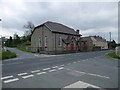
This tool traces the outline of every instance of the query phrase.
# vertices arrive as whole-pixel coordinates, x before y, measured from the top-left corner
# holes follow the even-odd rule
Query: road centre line
[[[77,62],[72,62],[75,63]]]
[[[60,68],[57,69],[60,70],[64,69],[64,67],[60,67]]]
[[[4,83],[7,83],[17,81],[20,79],[16,78],[14,79],[12,79],[4,81]]]
[[[53,66],[55,67],[51,67],[53,68],[57,68],[59,66]]]
[[[7,77],[2,77],[1,80],[11,78],[14,76],[5,76]]]
[[[19,76],[26,75],[28,73],[21,73],[19,74],[17,75]]]
[[[51,70],[48,71],[51,72],[56,71],[56,69],[55,69]]]
[[[31,73],[41,72],[39,71],[41,70],[33,70],[35,71],[31,71]]]
[[[72,64],[70,63],[66,64],[68,65]]]
[[[42,69],[45,70],[49,70],[51,68],[44,68],[46,69]]]
[[[63,65],[65,64],[61,65],[59,66],[65,66]]]
[[[24,79],[29,78],[35,76],[31,74],[32,75],[23,76],[22,78]]]
[[[41,73],[37,73],[37,75],[45,74],[47,72],[39,72]]]

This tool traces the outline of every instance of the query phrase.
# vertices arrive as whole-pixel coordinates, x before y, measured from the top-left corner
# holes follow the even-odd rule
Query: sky
[[[112,40],[116,40],[114,41],[118,42],[118,3],[116,2],[77,2],[79,1],[73,2],[50,2],[52,1],[43,2],[35,1],[29,2],[19,1],[20,0],[12,2],[11,1],[3,2],[0,3],[0,10],[2,13],[1,15],[0,13],[0,18],[2,18],[2,21],[0,21],[0,36],[7,36],[5,37],[13,36],[14,33],[16,33],[20,36],[23,36],[24,32],[28,29],[23,28],[24,25],[29,21],[30,21],[36,26],[41,24],[47,21],[51,21],[61,23],[72,28],[76,30],[79,29],[81,34],[84,36],[99,35],[103,37],[108,40],[110,40],[109,36],[109,32],[111,32],[112,36]]]

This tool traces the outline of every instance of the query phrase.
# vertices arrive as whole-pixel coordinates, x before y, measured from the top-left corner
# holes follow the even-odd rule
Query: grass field
[[[120,59],[120,57],[115,54],[117,53],[114,52],[110,52],[112,53],[108,53],[108,57],[109,55],[110,57]]]

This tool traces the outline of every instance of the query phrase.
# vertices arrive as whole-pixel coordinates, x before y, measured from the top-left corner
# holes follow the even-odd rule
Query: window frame
[[[62,37],[59,37],[59,40],[58,45],[61,46],[62,46]]]
[[[44,46],[47,47],[47,36],[45,36],[44,41]]]

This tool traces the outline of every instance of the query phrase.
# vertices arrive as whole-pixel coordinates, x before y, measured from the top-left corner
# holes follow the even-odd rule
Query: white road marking
[[[18,64],[22,64],[24,62],[19,62],[15,63],[3,64],[4,65],[11,65]]]
[[[47,72],[39,72],[41,73],[37,73],[37,75],[45,74]]]
[[[51,68],[44,68],[46,69],[42,69],[45,70],[49,70]]]
[[[110,79],[110,77],[100,75],[89,73],[86,74],[90,75],[100,77]]]
[[[51,67],[53,68],[57,68],[59,66],[53,66],[55,67]]]
[[[60,70],[64,69],[64,67],[60,67],[60,68],[57,69]]]
[[[35,76],[33,75],[28,75],[26,76],[21,77],[25,79],[28,78]]]
[[[66,64],[68,65],[72,64],[70,63]]]
[[[91,73],[83,72],[75,70],[69,69],[65,69],[68,70],[75,71],[76,72],[85,74],[95,76],[103,78],[110,79],[110,77],[99,75]]]
[[[94,88],[101,88],[99,87],[88,83],[81,81],[77,81],[79,82],[76,82],[65,87],[62,89],[64,90],[64,88],[85,88],[89,87]]]
[[[72,62],[75,63],[77,62]]]
[[[59,66],[65,66],[63,65],[65,64],[61,65]]]
[[[4,83],[6,83],[13,82],[19,80],[18,78],[14,78],[16,79],[12,79],[4,81]]]
[[[56,71],[56,69],[55,69],[51,70],[48,71],[51,72]]]
[[[76,72],[86,74],[88,73],[84,72],[73,70]]]
[[[19,76],[26,75],[28,73],[21,73],[19,74],[17,75]]]
[[[35,71],[31,71],[31,73],[41,72],[39,71],[41,70],[33,70]]]
[[[14,76],[5,76],[7,77],[2,77],[1,80],[11,78]]]

